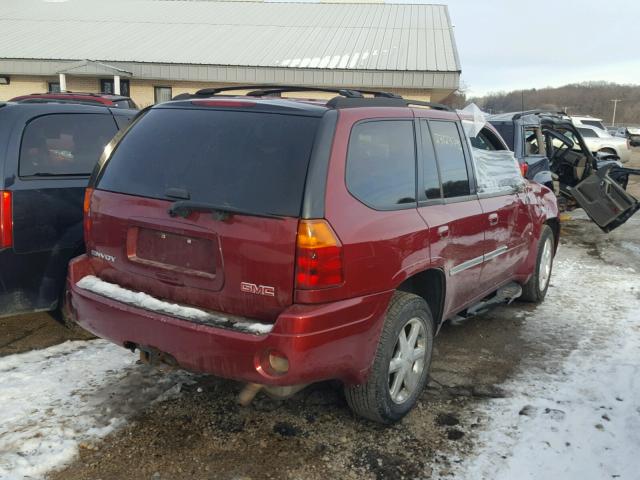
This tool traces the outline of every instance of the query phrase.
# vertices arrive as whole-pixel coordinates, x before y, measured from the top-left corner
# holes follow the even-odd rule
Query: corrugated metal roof
[[[2,0],[0,19],[0,58],[9,59],[76,60],[93,59],[103,61],[161,63],[354,70],[458,72],[460,67],[447,7],[443,5],[222,2],[217,1],[143,0],[78,1]]]

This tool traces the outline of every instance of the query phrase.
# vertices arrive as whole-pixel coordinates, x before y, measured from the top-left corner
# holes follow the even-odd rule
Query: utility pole
[[[615,126],[615,119],[616,117],[617,103],[623,100],[617,99],[612,99],[614,100],[609,100],[614,103],[613,114],[612,122],[612,126]]]

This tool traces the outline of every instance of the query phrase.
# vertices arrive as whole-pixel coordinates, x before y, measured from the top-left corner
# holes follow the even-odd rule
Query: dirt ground
[[[339,385],[330,382],[311,386],[286,401],[275,401],[260,395],[249,408],[238,407],[236,400],[241,384],[205,376],[192,376],[192,381],[181,383],[179,395],[172,399],[151,404],[124,427],[97,443],[81,445],[79,458],[65,469],[49,476],[50,480],[85,479],[256,479],[322,479],[326,478],[381,479],[424,478],[452,475],[452,469],[472,448],[475,434],[487,420],[473,415],[474,406],[485,399],[505,395],[499,385],[510,378],[524,357],[543,359],[546,351],[560,347],[568,352],[578,339],[570,335],[553,339],[554,343],[533,343],[525,341],[521,332],[525,314],[536,308],[525,303],[500,308],[459,325],[445,324],[436,339],[431,380],[416,409],[396,426],[383,427],[355,418],[348,409]],[[609,263],[624,265],[630,260],[624,248],[636,248],[640,241],[637,222],[630,228],[622,228],[607,237],[583,217],[563,224],[563,243],[584,246],[591,255]],[[46,314],[0,319],[0,355],[47,347],[72,337]],[[628,189],[640,197],[640,181],[638,177]],[[640,168],[640,154],[638,150],[629,166]]]

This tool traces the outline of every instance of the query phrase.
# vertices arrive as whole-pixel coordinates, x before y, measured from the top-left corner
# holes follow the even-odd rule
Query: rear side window
[[[362,202],[373,208],[387,210],[408,204],[416,204],[416,174],[414,130],[412,121],[396,120],[390,121],[369,121],[357,124],[352,129],[348,148],[346,181],[349,191]]]
[[[470,190],[469,177],[462,144],[457,126],[454,122],[432,121],[430,123],[433,141],[439,164],[444,197],[449,198],[470,195]]]
[[[218,206],[225,206],[257,213],[299,217],[307,169],[319,118],[279,114],[197,109],[152,109],[126,134],[105,166],[96,186],[104,190],[146,197],[171,200],[167,195],[168,189],[180,189],[189,194],[190,200]]]
[[[117,131],[117,127],[111,115],[91,114],[51,114],[38,117],[29,122],[24,130],[21,145],[19,163],[19,176],[42,176],[89,175],[98,161],[105,146],[111,139]]]

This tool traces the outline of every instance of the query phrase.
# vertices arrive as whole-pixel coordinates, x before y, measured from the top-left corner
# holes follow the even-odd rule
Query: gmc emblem
[[[275,297],[275,288],[271,286],[258,285],[251,283],[245,282],[241,282],[240,286],[242,292],[254,294],[259,295]]]

